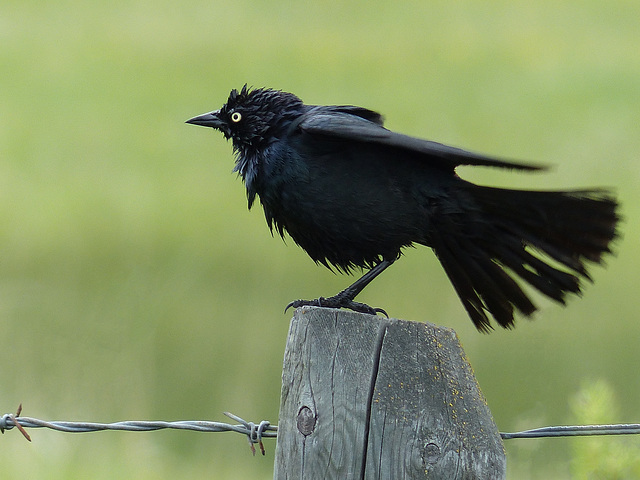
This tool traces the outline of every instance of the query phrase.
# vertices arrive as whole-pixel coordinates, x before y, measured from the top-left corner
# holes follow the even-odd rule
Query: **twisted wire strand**
[[[47,428],[62,432],[75,433],[91,432],[108,430],[131,431],[151,431],[163,429],[175,429],[205,432],[216,432],[231,431],[246,435],[254,455],[255,451],[254,444],[258,443],[262,455],[266,455],[262,438],[272,438],[277,436],[277,427],[264,420],[258,423],[248,422],[230,412],[223,412],[227,416],[240,424],[236,425],[221,422],[205,421],[125,421],[110,423],[84,422],[54,421],[46,421],[30,417],[20,417],[21,405],[16,414],[6,414],[0,417],[0,432],[17,427],[27,440],[32,441],[24,428]]]
[[[557,437],[572,436],[616,435],[640,434],[640,424],[611,424],[609,425],[589,425],[567,426],[552,426],[511,433],[500,433],[502,439],[527,438]]]

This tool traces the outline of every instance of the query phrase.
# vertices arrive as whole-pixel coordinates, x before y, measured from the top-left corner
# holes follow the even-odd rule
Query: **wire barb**
[[[20,431],[27,441],[31,442],[31,437],[26,431],[17,419],[16,417],[19,417],[22,411],[22,403],[20,403],[17,409],[16,414],[7,414],[3,415],[0,419],[0,433],[4,434],[4,430],[9,430],[15,426]],[[11,424],[8,422],[11,421]]]
[[[241,418],[229,412],[222,412],[228,417],[238,422],[242,423],[249,432],[247,433],[248,439],[253,456],[255,456],[256,450],[253,444],[258,443],[262,455],[265,456],[265,449],[262,440],[266,430],[271,426],[270,422],[263,420],[257,426],[252,422],[246,422]],[[272,428],[277,428],[277,426]]]

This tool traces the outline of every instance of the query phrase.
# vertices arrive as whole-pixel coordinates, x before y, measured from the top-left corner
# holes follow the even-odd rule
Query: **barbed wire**
[[[612,424],[610,425],[589,425],[567,426],[557,426],[545,427],[518,432],[512,433],[500,433],[502,439],[529,438],[576,436],[613,435],[619,435],[640,434],[640,424]]]
[[[0,433],[17,428],[28,441],[32,440],[24,428],[47,428],[62,432],[77,433],[92,432],[108,430],[131,431],[151,431],[163,429],[175,429],[208,432],[217,432],[230,431],[246,435],[253,455],[257,452],[253,444],[258,444],[262,455],[266,455],[262,438],[276,438],[278,427],[265,420],[258,423],[248,422],[230,412],[223,412],[226,416],[239,423],[238,425],[209,421],[125,421],[109,423],[55,421],[46,421],[28,417],[21,417],[22,405],[20,404],[16,414],[6,414],[0,417]],[[503,440],[521,438],[532,438],[578,436],[611,435],[619,435],[640,434],[640,424],[612,424],[604,425],[552,426],[510,433],[499,432]]]
[[[124,421],[112,423],[55,421],[46,421],[29,417],[21,417],[22,404],[20,405],[16,414],[6,414],[0,417],[0,432],[8,431],[15,427],[20,431],[27,440],[32,441],[25,428],[47,428],[62,432],[75,433],[93,432],[108,430],[131,431],[151,431],[163,429],[175,429],[205,432],[219,432],[230,431],[240,433],[247,436],[252,453],[255,455],[255,449],[254,444],[258,444],[262,455],[266,455],[262,439],[276,437],[278,427],[265,420],[258,423],[248,422],[230,412],[223,412],[226,416],[239,423],[239,426],[226,423],[209,421]]]

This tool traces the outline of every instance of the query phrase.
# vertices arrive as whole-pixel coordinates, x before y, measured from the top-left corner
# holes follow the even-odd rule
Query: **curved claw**
[[[286,313],[289,308],[296,308],[296,309],[303,306],[314,306],[321,307],[325,306],[321,304],[322,298],[317,298],[319,299],[311,300],[301,300],[301,299],[290,302],[285,308],[284,312]]]
[[[377,307],[373,310],[377,313],[375,314],[380,313],[386,317],[388,320],[389,316],[385,310],[381,308],[377,308]]]

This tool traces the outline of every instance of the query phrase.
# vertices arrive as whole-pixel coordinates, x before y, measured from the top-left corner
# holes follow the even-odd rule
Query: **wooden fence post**
[[[504,479],[506,472],[506,460],[501,438],[454,330],[429,324],[390,319],[339,310],[305,307],[296,311],[291,323],[285,354],[274,479]]]

